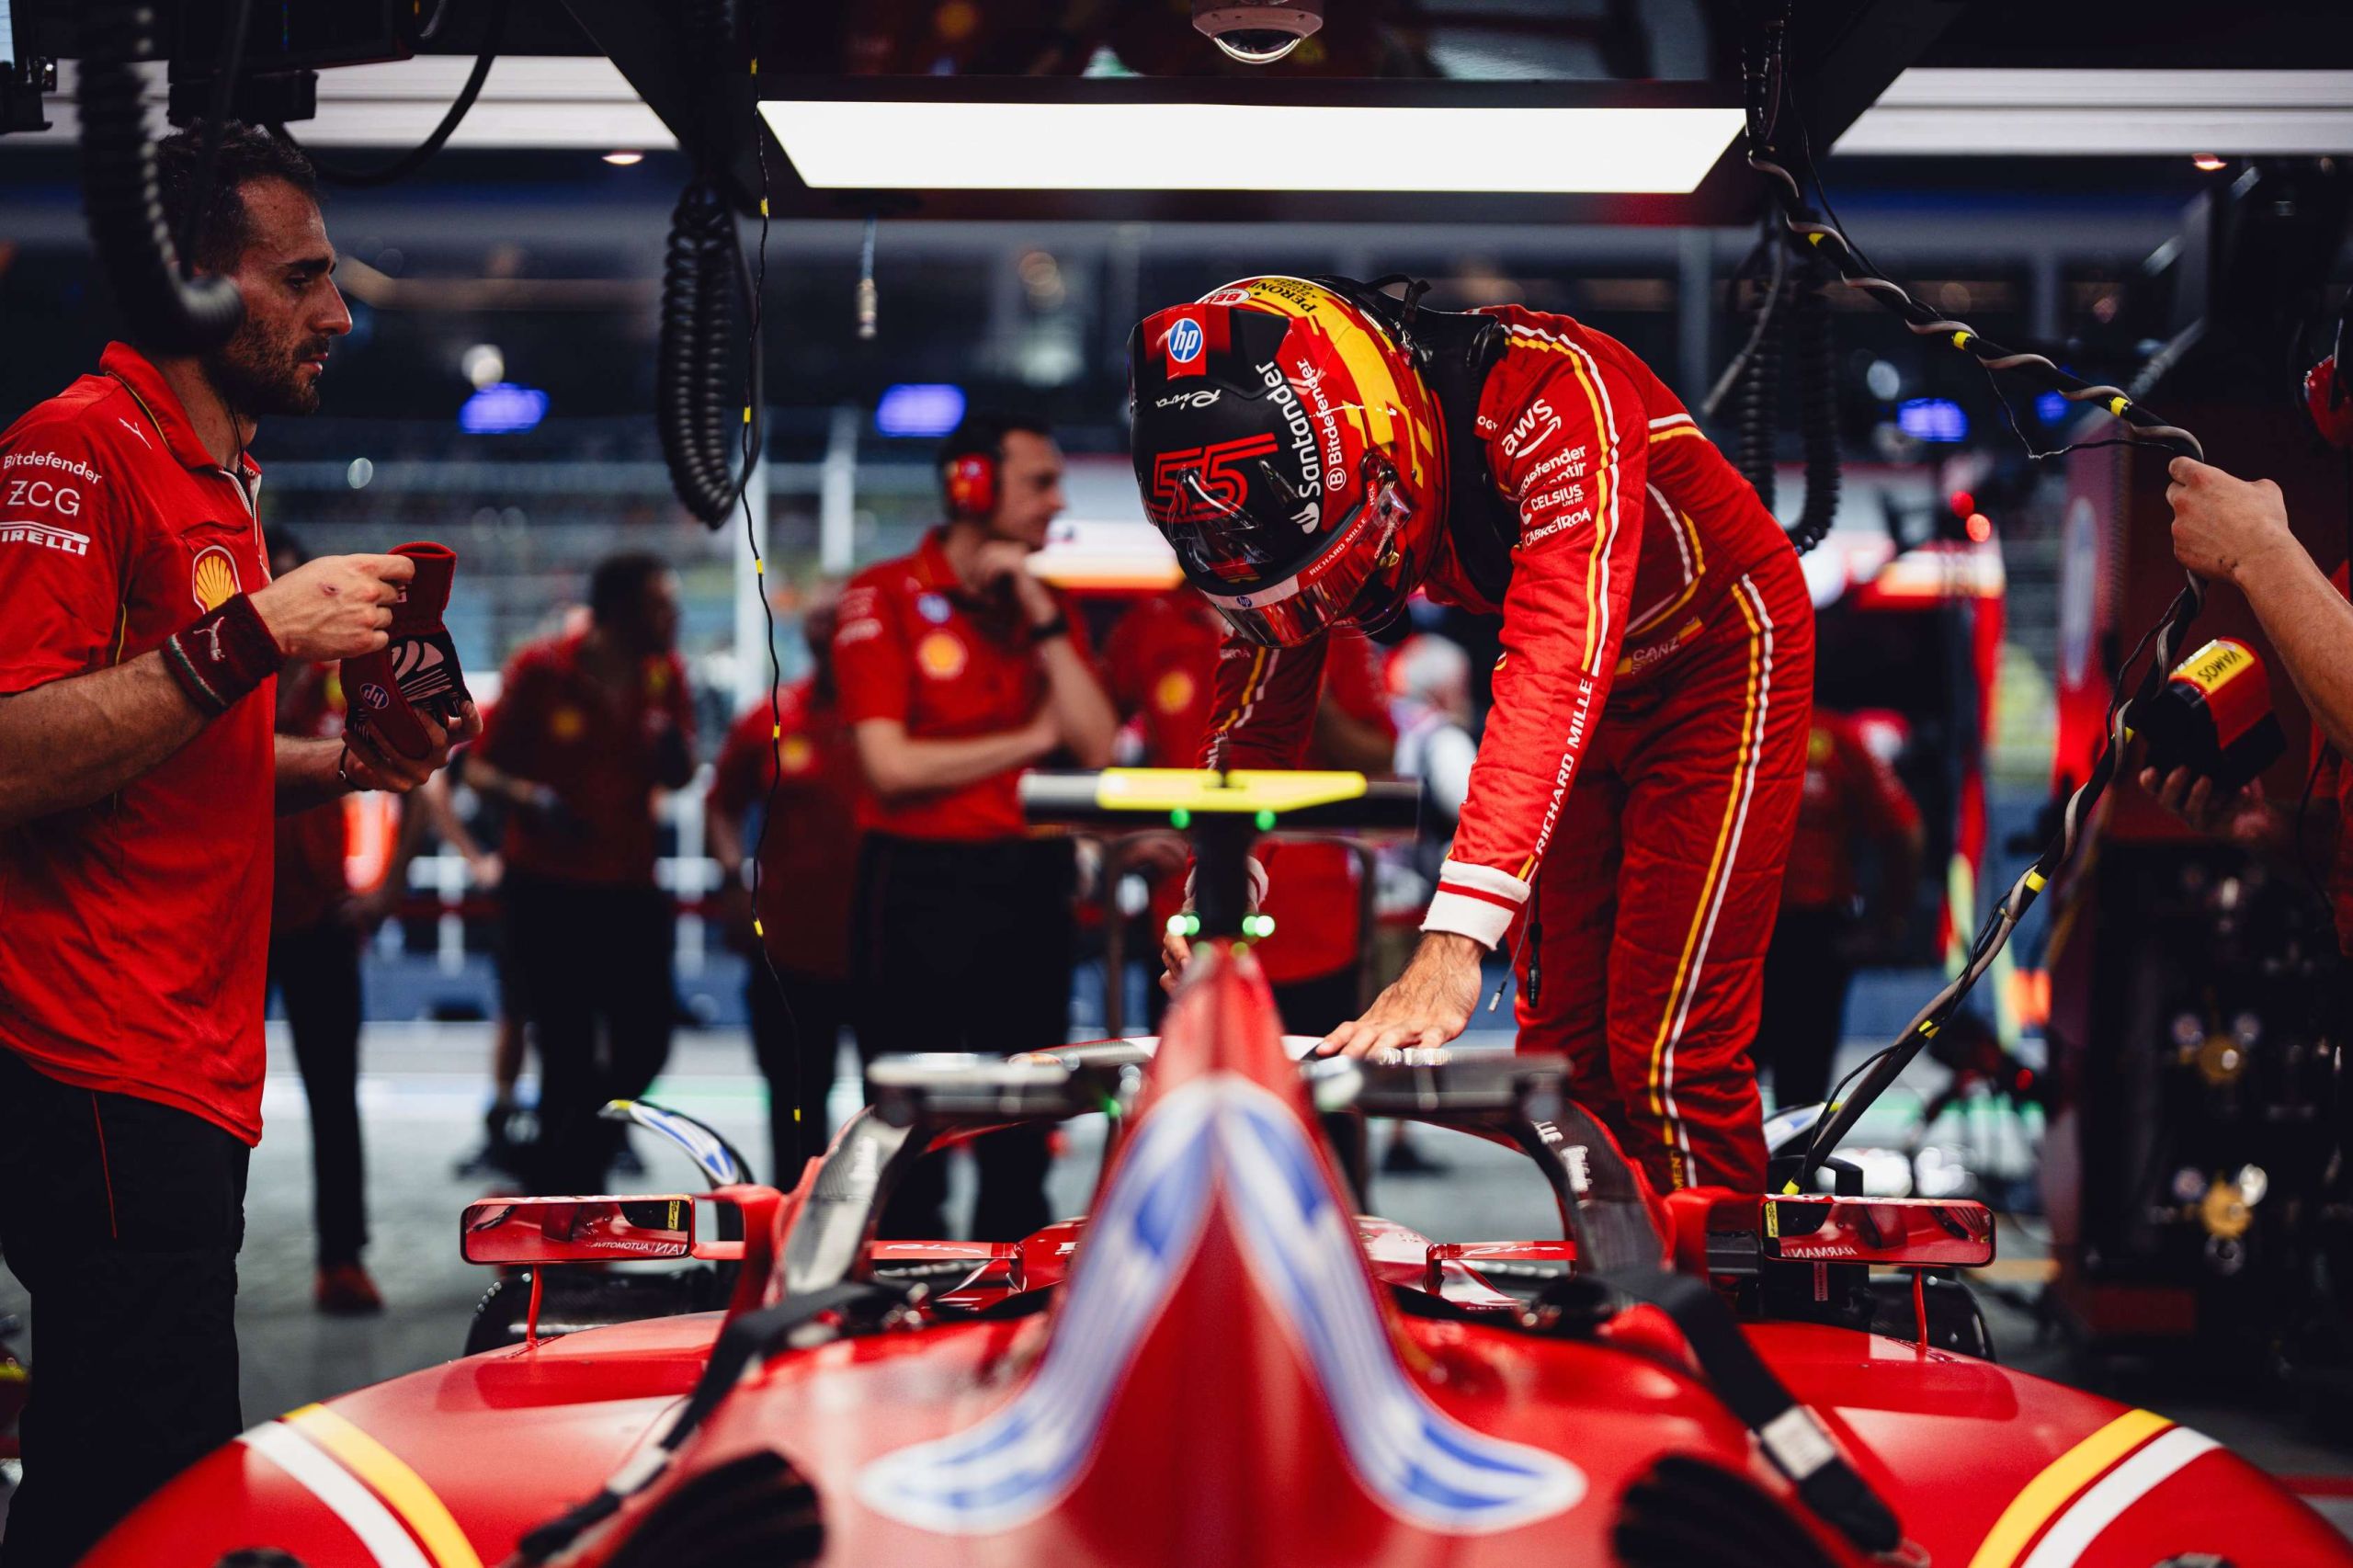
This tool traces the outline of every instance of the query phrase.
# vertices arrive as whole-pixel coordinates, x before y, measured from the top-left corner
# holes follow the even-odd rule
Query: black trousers
[[[767,966],[755,954],[745,992],[755,1053],[767,1086],[771,1164],[765,1174],[772,1185],[788,1191],[797,1184],[805,1160],[824,1154],[827,1142],[825,1102],[834,1083],[840,1032],[855,1021],[855,988],[850,981],[822,979],[779,968],[772,981]]]
[[[357,1262],[368,1240],[364,1192],[364,1155],[357,1095],[362,1002],[359,934],[340,920],[330,919],[301,929],[271,931],[268,976],[280,995],[309,1107],[313,1146],[314,1225],[319,1267]]]
[[[606,1190],[608,1168],[624,1129],[597,1117],[607,1099],[642,1097],[666,1062],[676,1006],[672,972],[673,912],[667,894],[656,888],[576,884],[509,872],[502,887],[502,912],[540,1066],[540,1137],[533,1163],[535,1190],[550,1193],[595,1193]]]
[[[875,834],[862,846],[855,930],[858,979],[863,1000],[860,1047],[869,1058],[918,1051],[970,1051],[998,1056],[1062,1044],[1067,1037],[1075,864],[1068,840],[1027,838],[972,843],[930,842]],[[990,1135],[973,1144],[980,1176],[972,1239],[1014,1241],[1049,1222],[1043,1181],[1051,1157],[1044,1129],[1023,1129]],[[887,1207],[880,1233],[883,1237],[943,1236],[946,1175],[938,1158],[920,1163]]]
[[[26,1479],[10,1506],[0,1568],[64,1568],[160,1484],[242,1430],[233,1313],[249,1148],[227,1131],[196,1115],[149,1101],[69,1086],[37,1073],[11,1051],[0,1051],[0,1254],[31,1298],[35,1380],[21,1427]]]
[[[1854,970],[1843,951],[1851,919],[1843,910],[1784,907],[1779,911],[1764,966],[1760,1023],[1753,1055],[1761,1077],[1769,1073],[1775,1103],[1779,1108],[1821,1103],[1829,1092],[1831,1069],[1843,1035],[1845,1009]]]

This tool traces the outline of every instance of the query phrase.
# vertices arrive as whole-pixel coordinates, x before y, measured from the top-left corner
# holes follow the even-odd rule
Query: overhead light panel
[[[1738,108],[1330,105],[1146,102],[961,102],[783,97],[763,101],[760,109],[802,181],[817,189],[1197,190],[1411,193],[1688,193],[1699,185],[1743,126]]]
[[[2204,156],[2323,155],[2353,153],[2353,70],[1982,68],[1914,67],[1903,72],[1834,144],[1837,155]]]

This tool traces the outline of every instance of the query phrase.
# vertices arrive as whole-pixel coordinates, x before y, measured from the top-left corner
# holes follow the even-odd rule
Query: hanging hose
[[[1758,283],[1756,318],[1747,342],[1703,403],[1702,414],[1711,415],[1727,397],[1737,392],[1732,461],[1769,511],[1777,499],[1776,458],[1780,393],[1784,369],[1794,350],[1806,483],[1801,517],[1788,531],[1793,548],[1802,556],[1822,542],[1835,519],[1841,485],[1836,394],[1836,358],[1824,289],[1829,275],[1810,258],[1794,273],[1788,268],[1785,244],[1777,233],[1765,242],[1773,262],[1771,275]],[[1752,275],[1756,256],[1742,270]]]
[[[456,99],[424,142],[384,165],[363,169],[346,168],[323,160],[309,149],[301,147],[282,122],[270,127],[273,135],[303,152],[320,178],[328,184],[352,188],[373,188],[395,183],[418,169],[446,144],[478,98],[502,44],[512,0],[500,0],[486,25],[478,56]],[[418,36],[428,39],[439,28],[450,0],[444,0]]]
[[[676,494],[692,514],[714,528],[727,520],[751,472],[752,459],[745,455],[744,425],[758,418],[759,353],[756,340],[749,344],[752,398],[747,403],[734,358],[746,350],[748,290],[733,213],[716,183],[699,178],[688,186],[674,210],[665,265],[657,357],[657,426]]]
[[[94,5],[85,14],[77,88],[85,209],[95,254],[120,305],[134,340],[159,353],[200,354],[226,343],[244,319],[244,302],[233,283],[224,278],[187,277],[162,210],[153,145],[150,139],[136,61],[155,58],[154,13],[142,5]]]
[[[1842,283],[1895,313],[1914,334],[1969,357],[1992,377],[1995,372],[2015,375],[2069,402],[2103,407],[2116,423],[2112,440],[2029,453],[2043,460],[2091,444],[2140,446],[2204,460],[2196,435],[2169,423],[2118,386],[2092,383],[2063,369],[2045,355],[2009,348],[1925,304],[1877,269],[1848,237],[1824,196],[1818,209],[1807,196],[1823,190],[1806,148],[1801,119],[1794,147],[1781,143],[1774,133],[1786,85],[1786,28],[1790,11],[1787,6],[1766,29],[1763,47],[1748,54],[1752,85],[1746,162],[1765,178],[1790,241],[1828,266]],[[1982,926],[1959,973],[1921,1008],[1897,1040],[1857,1067],[1836,1087],[1793,1169],[1774,1171],[1789,1193],[1800,1191],[1869,1108],[1957,1012],[1973,985],[1989,969],[2035,900],[2073,859],[2094,811],[2126,754],[2131,709],[2161,693],[2204,599],[2205,582],[2191,573],[2160,619],[2116,669],[2107,714],[2106,737],[2087,779],[2067,798],[2058,832],[1998,903]],[[2133,675],[2144,650],[2150,662]]]
[[[656,423],[675,491],[690,513],[715,529],[726,522],[744,493],[762,448],[762,345],[752,284],[718,169],[723,148],[715,138],[696,149],[698,171],[675,207],[665,256],[656,369]],[[696,53],[711,79],[721,80],[734,29],[733,7],[725,0],[700,0],[688,9],[688,24]]]
[[[1790,315],[1790,296],[1792,285],[1776,268],[1775,278],[1766,286],[1745,369],[1737,385],[1739,395],[1733,466],[1750,483],[1768,512],[1777,499],[1775,456],[1782,357]]]
[[[1799,358],[1796,366],[1806,488],[1800,517],[1789,533],[1793,547],[1801,556],[1813,550],[1828,533],[1837,511],[1841,484],[1836,400],[1836,356],[1823,279],[1810,267],[1794,279],[1793,328]]]

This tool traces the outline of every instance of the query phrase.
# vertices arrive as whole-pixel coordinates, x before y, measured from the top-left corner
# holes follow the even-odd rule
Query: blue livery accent
[[[1224,1190],[1251,1272],[1298,1340],[1312,1379],[1327,1402],[1353,1472],[1375,1499],[1409,1525],[1445,1534],[1483,1534],[1522,1526],[1572,1507],[1587,1490],[1584,1473],[1556,1454],[1475,1432],[1437,1408],[1400,1368],[1363,1268],[1352,1223],[1337,1204],[1302,1123],[1278,1097],[1244,1078],[1218,1074],[1173,1092],[1144,1119],[1101,1210],[1093,1219],[1060,1324],[1037,1373],[1015,1400],[975,1426],[879,1458],[859,1473],[858,1494],[876,1513],[939,1534],[995,1534],[1033,1520],[1069,1494],[1098,1444],[1109,1403],[1144,1339],[1176,1290],[1201,1236],[1212,1181]]]

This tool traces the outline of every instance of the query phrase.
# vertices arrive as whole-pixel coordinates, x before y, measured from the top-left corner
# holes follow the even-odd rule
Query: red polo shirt
[[[1182,586],[1138,604],[1123,617],[1107,642],[1105,657],[1111,692],[1122,716],[1133,716],[1144,730],[1146,767],[1188,767],[1198,766],[1215,694],[1215,666],[1224,637],[1224,623],[1197,591]],[[1271,983],[1281,984],[1328,976],[1358,962],[1362,937],[1357,866],[1349,849],[1331,843],[1291,841],[1266,845],[1259,851],[1269,879],[1264,911],[1275,920],[1275,936],[1256,949]],[[1358,630],[1345,626],[1328,637],[1320,695],[1353,720],[1394,736],[1378,648]],[[1176,911],[1182,897],[1181,879],[1172,878],[1155,893],[1155,920]],[[1290,759],[1294,766],[1318,766],[1309,731],[1302,730],[1302,755]]]
[[[0,1045],[64,1083],[153,1100],[202,1116],[251,1144],[259,1139],[267,935],[271,898],[274,807],[273,679],[206,726],[188,744],[108,798],[0,833]],[[248,458],[242,483],[212,460],[161,374],[133,348],[109,344],[95,374],[32,409],[0,436],[0,695],[95,672],[147,653],[220,601],[269,581],[250,492],[260,473]]]
[[[675,727],[690,741],[694,726],[685,668],[675,652],[643,660],[635,683],[619,698],[583,671],[580,657],[585,631],[529,643],[509,659],[497,704],[476,744],[482,758],[499,772],[552,789],[575,819],[569,826],[551,823],[541,813],[518,810],[508,812],[502,852],[510,869],[556,881],[601,885],[654,886],[657,849],[654,799],[658,778],[658,743],[664,727]]]
[[[1025,619],[1012,602],[968,597],[943,551],[943,530],[934,529],[912,555],[875,564],[852,578],[842,597],[834,645],[842,721],[848,725],[877,719],[897,720],[913,739],[961,739],[1002,733],[1029,722],[1046,699],[1048,685]],[[1018,801],[1019,767],[966,786],[888,802],[869,792],[861,797],[861,822],[867,829],[912,838],[976,842],[1024,835],[1029,829]],[[1065,604],[1074,645],[1083,658],[1088,654],[1083,624]]]
[[[849,977],[849,932],[859,836],[857,817],[861,778],[853,743],[832,694],[820,694],[812,680],[779,691],[776,726],[782,733],[771,743],[771,709],[762,702],[745,714],[730,733],[716,765],[710,795],[713,806],[739,818],[755,804],[769,801],[768,780],[777,778],[769,819],[758,843],[761,898],[757,913],[769,953],[779,969],[818,979],[842,980]]]

